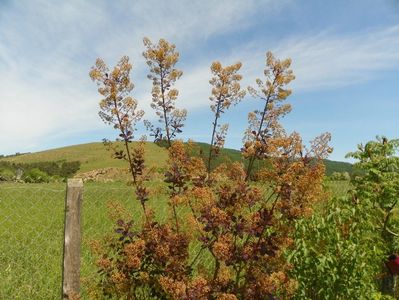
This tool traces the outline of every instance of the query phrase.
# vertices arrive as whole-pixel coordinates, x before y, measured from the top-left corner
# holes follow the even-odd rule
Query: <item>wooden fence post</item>
[[[80,291],[80,263],[81,241],[81,214],[82,204],[83,184],[82,179],[68,179],[67,186],[65,204],[64,231],[63,267],[62,270],[62,299],[71,299],[79,295]]]

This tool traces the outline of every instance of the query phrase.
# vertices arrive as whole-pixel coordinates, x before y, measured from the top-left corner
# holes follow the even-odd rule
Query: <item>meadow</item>
[[[0,185],[0,295],[0,299],[58,299],[61,292],[61,274],[63,243],[63,228],[65,188],[65,183],[35,184],[27,184],[5,183]],[[86,299],[85,289],[97,273],[90,247],[90,242],[113,233],[114,224],[109,215],[109,203],[121,203],[139,222],[141,213],[140,205],[134,198],[133,188],[120,181],[112,183],[85,183],[83,203],[83,232],[81,276],[83,293],[83,299]],[[149,203],[157,215],[161,219],[166,216],[168,211],[167,198],[164,193],[166,186],[160,181],[150,183],[152,192]],[[343,196],[350,186],[349,182],[327,182],[326,186],[333,196]]]
[[[59,161],[63,160],[70,161],[78,161],[81,163],[79,173],[83,173],[89,171],[97,169],[110,167],[121,168],[125,168],[127,163],[122,160],[116,160],[112,158],[110,154],[101,142],[96,142],[94,143],[90,143],[70,146],[33,153],[29,153],[3,158],[0,160],[7,161],[14,163],[31,163],[55,161]],[[156,166],[161,167],[165,165],[168,155],[166,149],[158,146],[156,144],[148,142],[149,143],[145,143],[145,153],[146,163],[148,167]],[[116,146],[122,146],[122,143],[117,143]]]

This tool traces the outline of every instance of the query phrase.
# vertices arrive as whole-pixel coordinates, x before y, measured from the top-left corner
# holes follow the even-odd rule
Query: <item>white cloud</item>
[[[250,44],[237,48],[223,59],[222,64],[231,64],[237,61],[243,62],[243,66],[240,72],[244,75],[242,86],[254,85],[255,79],[263,76],[263,70],[265,66],[265,52],[270,49],[279,59],[292,58],[292,68],[296,77],[291,86],[295,91],[304,91],[337,88],[369,81],[378,77],[380,72],[397,69],[399,65],[399,25],[376,30],[347,35],[341,35],[325,32],[312,36],[306,35],[299,37],[283,39],[276,46],[269,49],[263,49],[264,41],[255,41]],[[186,70],[184,75],[178,84],[181,92],[181,97],[184,101],[184,105],[192,109],[209,105],[208,99],[210,92],[209,80],[211,75],[209,69],[212,58],[206,61],[200,61],[190,70]]]
[[[297,78],[293,85],[293,89],[306,90],[311,90],[346,86],[364,82],[374,79],[379,76],[381,71],[392,70],[399,68],[399,26],[388,27],[343,35],[326,32],[312,36],[295,37],[284,41],[273,50],[280,58],[291,57],[293,61],[292,67]]]
[[[143,49],[141,39],[146,34],[154,39],[164,36],[189,47],[191,42],[206,39],[213,35],[235,29],[248,23],[246,16],[250,14],[256,4],[254,0],[246,2],[238,1],[221,2],[207,1],[167,1],[127,1],[121,4],[111,4],[107,1],[62,1],[52,2],[44,1],[21,1],[10,4],[0,14],[0,79],[0,110],[2,114],[0,121],[0,153],[6,153],[25,148],[29,145],[36,145],[43,139],[51,135],[59,135],[59,132],[74,132],[85,131],[101,126],[96,113],[99,98],[95,85],[91,83],[88,77],[88,71],[97,56],[102,56],[112,65],[121,56],[133,52],[134,72],[133,77],[141,76],[137,83],[136,94],[147,100],[144,106],[148,107],[149,100],[148,95],[150,84],[145,77],[146,67],[141,55]],[[257,2],[266,5],[269,1]]]
[[[127,1],[116,4],[106,1],[62,1],[52,2],[43,1],[20,1],[10,4],[0,15],[0,154],[26,150],[28,145],[39,145],[46,137],[73,132],[84,132],[101,127],[97,114],[98,95],[95,86],[89,79],[88,72],[96,57],[101,56],[112,66],[124,53],[130,55],[134,66],[132,75],[137,87],[132,94],[141,101],[141,107],[149,108],[150,83],[145,77],[147,69],[141,54],[143,50],[142,38],[145,34],[154,40],[164,37],[174,42],[182,53],[191,51],[205,44],[209,39],[256,25],[258,15],[265,19],[268,14],[278,13],[289,1],[256,0],[242,1],[154,1]],[[281,41],[273,48],[279,57],[292,57],[294,71],[298,78],[292,88],[305,90],[340,86],[368,80],[378,71],[398,67],[399,55],[399,26],[344,36],[327,32],[316,35],[290,38]],[[178,83],[181,101],[179,106],[191,109],[209,106],[209,66],[213,59],[212,49],[206,49],[206,53],[201,53],[201,58],[183,67],[184,75]],[[245,46],[238,45],[234,52],[229,51],[222,63],[229,64],[239,60],[243,61],[244,86],[253,82],[255,78],[261,75],[264,65],[265,39],[260,38]]]

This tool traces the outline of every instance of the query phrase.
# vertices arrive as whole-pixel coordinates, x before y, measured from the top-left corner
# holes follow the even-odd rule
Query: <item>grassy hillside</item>
[[[121,168],[126,167],[126,162],[112,158],[111,156],[111,152],[107,151],[102,142],[92,143],[77,145],[54,149],[33,153],[19,155],[17,156],[3,158],[0,160],[5,160],[17,163],[27,163],[49,161],[58,161],[62,160],[71,161],[81,161],[81,167],[79,172],[85,172],[97,169],[109,167],[119,167]],[[167,158],[167,150],[150,142],[145,143],[145,157],[147,165],[150,166],[162,167],[165,165]]]
[[[326,173],[327,175],[331,175],[334,172],[347,172],[350,174],[352,174],[354,170],[352,164],[346,162],[334,161],[326,159],[324,162],[326,166]]]
[[[62,160],[71,161],[81,161],[81,166],[79,173],[107,167],[114,167],[121,168],[126,167],[125,161],[113,159],[110,152],[107,151],[102,143],[98,142],[71,146],[39,152],[19,155],[0,159],[18,163],[27,163],[49,161],[58,161]],[[145,157],[147,166],[152,167],[164,167],[168,156],[166,149],[148,141],[145,145]],[[326,174],[330,176],[332,172],[345,172],[352,173],[352,165],[349,163],[329,160],[325,160],[326,168]],[[233,149],[222,149],[220,156],[213,161],[212,167],[216,166],[223,161],[237,161],[241,160],[241,155],[240,151]],[[196,147],[194,147],[193,154],[207,157],[209,152],[209,144],[203,143],[196,143]],[[255,165],[256,169],[260,165]]]
[[[241,152],[237,150],[233,149],[223,148],[225,149],[221,149],[220,155],[211,161],[211,168],[213,168],[220,164],[222,162],[226,162],[242,161],[246,166],[246,161],[242,159]],[[209,154],[209,147],[210,145],[206,143],[195,143],[195,147],[193,149],[193,154],[196,155],[204,157],[206,162]],[[256,170],[259,166],[259,162],[255,162],[254,166]]]
[[[334,161],[325,159],[324,162],[326,166],[326,175],[330,175],[334,172],[348,172],[350,175],[353,171],[353,167],[352,164],[346,162]],[[223,160],[237,161],[241,160],[241,152],[237,150],[233,149],[222,149],[220,157],[218,157],[212,165],[212,167],[219,164]],[[197,147],[196,154],[202,153],[206,156],[208,156],[209,150],[209,144],[203,143],[196,143]],[[262,165],[259,161],[254,164],[255,169],[259,168]]]

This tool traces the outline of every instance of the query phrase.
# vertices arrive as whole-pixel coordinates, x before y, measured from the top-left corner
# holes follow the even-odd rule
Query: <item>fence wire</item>
[[[65,184],[40,185],[32,184],[0,184],[0,299],[59,299],[61,294],[61,273],[63,242],[63,228],[65,189]]]
[[[95,284],[99,282],[98,271],[95,265],[96,258],[93,253],[91,245],[93,241],[100,241],[109,236],[115,237],[116,221],[118,218],[118,211],[122,206],[124,209],[120,216],[126,221],[133,220],[135,226],[139,227],[143,220],[143,216],[142,207],[135,197],[134,187],[121,183],[119,184],[106,183],[108,184],[89,183],[85,183],[83,198],[83,226],[82,249],[81,282],[81,295],[83,299],[90,299],[90,289],[96,288]],[[150,199],[146,205],[154,211],[156,221],[163,223],[171,216],[171,209],[168,204],[167,191],[167,187],[161,182],[155,183],[149,187],[150,193]],[[208,265],[212,263],[211,258],[206,256],[204,251],[203,259],[198,262],[204,265]],[[190,252],[197,254],[200,249],[200,244],[191,245]],[[183,216],[187,211],[183,208],[177,208],[178,215]]]
[[[65,199],[66,187],[65,183],[49,184],[34,184],[8,183],[0,185],[0,299],[57,299],[61,298],[62,274],[62,266]],[[96,258],[91,249],[92,241],[100,241],[106,237],[114,234],[118,208],[124,207],[124,217],[129,218],[140,224],[143,217],[140,204],[134,197],[134,188],[123,183],[88,183],[84,184],[82,219],[81,275],[81,299],[90,299],[90,290],[99,280],[97,269],[95,265]],[[167,203],[167,188],[162,184],[155,183],[149,188],[152,192],[148,205],[154,210],[157,221],[164,222],[170,215],[170,209]],[[193,245],[191,251],[196,254],[199,249],[199,245]],[[201,261],[206,265],[212,262]],[[178,214],[185,213],[180,210]]]

